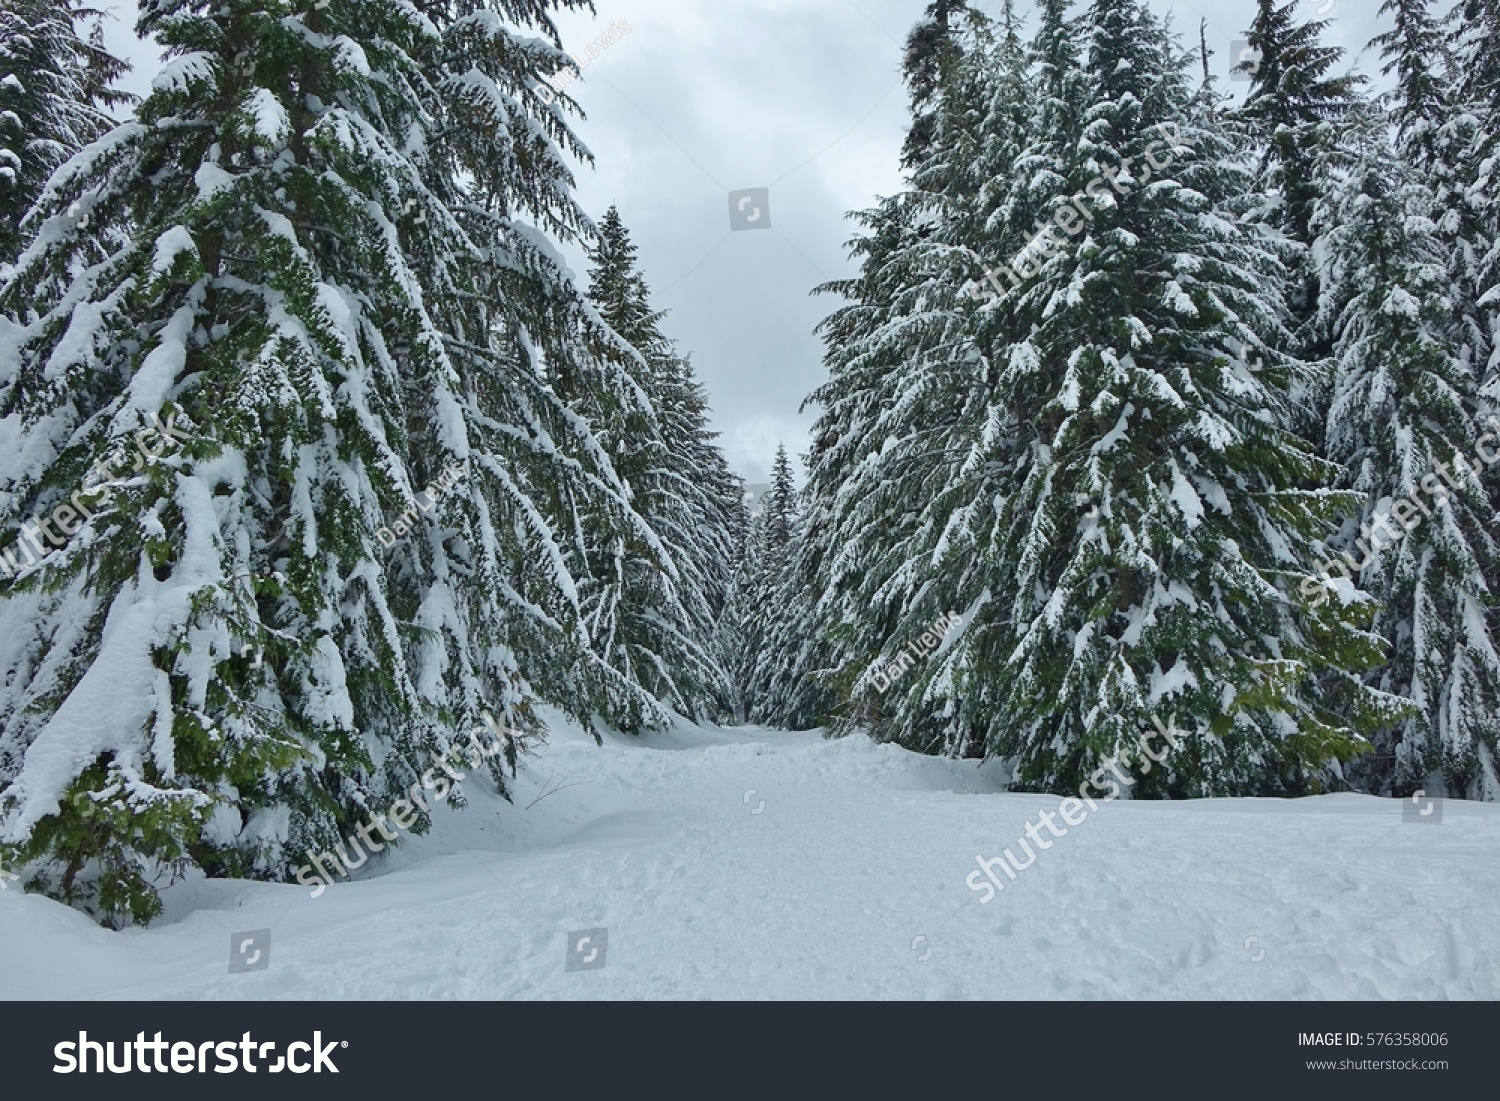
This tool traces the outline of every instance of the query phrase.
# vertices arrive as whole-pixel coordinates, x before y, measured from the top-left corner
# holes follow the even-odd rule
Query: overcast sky
[[[597,160],[579,172],[579,201],[596,218],[616,203],[636,241],[657,308],[670,310],[665,329],[692,358],[710,393],[715,423],[732,466],[751,482],[765,482],[779,441],[798,457],[806,450],[813,413],[798,414],[805,395],[825,378],[814,328],[838,300],[808,293],[819,283],[853,274],[844,246],[853,229],[843,216],[899,189],[898,157],[907,117],[905,95],[899,81],[902,42],[928,0],[596,0],[598,14],[561,16],[565,48],[582,58],[588,45],[615,21],[627,20],[632,30],[587,65],[583,82],[569,89],[589,116],[575,127]],[[1217,71],[1227,75],[1231,43],[1242,36],[1255,8],[1254,0],[1151,0],[1190,39],[1205,19]],[[1332,40],[1356,57],[1376,32],[1377,0],[1305,0],[1306,17],[1333,19]],[[133,38],[134,4],[113,4],[112,47],[135,61],[130,90],[145,92],[156,67],[155,50]],[[770,188],[769,232],[730,232],[730,190]],[[977,0],[979,9],[997,15],[1001,0]],[[580,277],[587,269],[577,250],[568,252]],[[1017,0],[1017,11],[1030,15],[1030,0]],[[1368,72],[1376,67],[1368,54],[1358,66]]]

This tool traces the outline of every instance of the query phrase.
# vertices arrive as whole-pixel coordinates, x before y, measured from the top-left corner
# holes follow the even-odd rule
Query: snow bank
[[[1448,803],[1438,824],[1403,822],[1399,803],[1348,795],[1298,801],[1117,802],[1103,806],[987,907],[963,883],[978,853],[993,853],[1058,798],[1003,793],[1000,766],[929,759],[856,738],[827,743],[814,734],[684,728],[643,739],[607,739],[604,746],[553,716],[552,742],[527,763],[512,806],[469,784],[467,811],[442,810],[434,832],[374,861],[315,901],[305,887],[193,880],[166,890],[167,913],[153,928],[114,934],[43,898],[0,891],[0,998],[912,998],[1071,999],[1166,998],[1500,998],[1494,960],[1500,957],[1500,806]],[[272,929],[270,970],[228,975],[230,933]],[[564,970],[568,932],[608,927],[607,966],[581,973]]]

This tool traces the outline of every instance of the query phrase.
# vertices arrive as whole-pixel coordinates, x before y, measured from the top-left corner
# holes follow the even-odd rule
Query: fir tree
[[[1423,167],[1429,167],[1440,159],[1439,134],[1451,111],[1447,71],[1447,40],[1441,28],[1430,12],[1431,0],[1385,0],[1379,14],[1393,17],[1394,27],[1372,39],[1371,45],[1379,47],[1387,60],[1381,72],[1397,77],[1394,119],[1403,148],[1416,156]]]
[[[607,662],[652,699],[696,718],[720,717],[732,709],[732,688],[712,649],[711,634],[727,598],[732,551],[730,525],[739,490],[708,425],[707,399],[690,366],[659,329],[664,314],[651,310],[647,285],[637,269],[636,250],[617,210],[612,207],[601,223],[589,296],[614,339],[600,348],[600,354],[617,358],[645,398],[639,410],[600,411],[603,439],[617,471],[631,488],[636,508],[658,540],[657,545],[617,539],[592,551],[594,565],[604,559],[606,583],[592,585],[590,621],[598,647]],[[667,718],[646,705],[626,725],[659,724]]]
[[[149,0],[138,25],[169,57],[137,119],[102,137],[53,178],[36,211],[37,236],[0,293],[0,410],[12,445],[0,477],[0,518],[55,518],[67,541],[46,554],[38,544],[0,590],[6,681],[0,700],[0,850],[10,867],[30,863],[37,887],[119,921],[153,916],[158,875],[185,867],[278,878],[396,800],[410,800],[425,821],[423,772],[493,712],[527,730],[538,698],[589,716],[599,678],[565,558],[583,508],[614,515],[621,529],[644,529],[589,427],[556,397],[560,381],[623,393],[629,381],[592,357],[579,336],[592,315],[550,247],[522,217],[561,237],[585,228],[561,151],[581,153],[563,111],[531,90],[566,59],[542,0],[420,9],[406,0],[337,0],[303,9],[246,0]],[[123,473],[109,463],[157,419],[177,436]],[[514,734],[489,774],[500,786],[517,748]]]
[[[15,259],[20,247],[23,222],[52,173],[77,151],[115,125],[107,110],[129,101],[129,97],[111,86],[128,68],[104,49],[98,32],[101,14],[72,0],[14,0],[0,9],[0,277]],[[94,21],[93,35],[87,42],[79,35],[79,23]]]
[[[1240,113],[1255,129],[1263,148],[1261,186],[1278,193],[1281,205],[1277,222],[1297,243],[1312,244],[1311,215],[1317,198],[1316,165],[1319,151],[1329,145],[1333,132],[1330,125],[1338,122],[1356,103],[1364,78],[1353,74],[1331,75],[1344,51],[1320,43],[1327,21],[1298,22],[1302,6],[1299,0],[1258,0],[1258,12],[1247,34],[1249,46],[1256,53],[1249,92]]]
[[[1457,72],[1461,91],[1466,100],[1480,110],[1489,122],[1493,123],[1500,101],[1500,0],[1457,0],[1448,16],[1459,61]]]
[[[769,693],[783,655],[776,650],[777,641],[786,639],[785,625],[792,610],[786,604],[795,550],[795,535],[799,520],[795,488],[789,459],[783,446],[779,446],[773,463],[772,482],[749,526],[741,601],[745,654],[739,669],[747,720],[761,725],[779,722],[778,710]]]
[[[1337,544],[1336,572],[1370,593],[1381,605],[1375,628],[1389,643],[1390,661],[1370,678],[1382,691],[1415,701],[1418,711],[1377,743],[1378,754],[1362,764],[1367,789],[1403,796],[1429,785],[1434,773],[1445,774],[1447,789],[1471,797],[1500,796],[1494,762],[1500,725],[1500,657],[1491,625],[1496,599],[1486,580],[1500,577],[1500,549],[1490,530],[1494,514],[1474,466],[1479,434],[1469,421],[1478,383],[1471,364],[1455,353],[1460,329],[1450,288],[1448,253],[1435,222],[1440,212],[1414,164],[1399,157],[1386,138],[1384,114],[1373,114],[1359,126],[1361,155],[1336,192],[1321,206],[1323,317],[1336,342],[1336,382],[1328,432],[1330,457],[1346,466],[1345,487],[1361,494],[1361,507]]]
[[[808,577],[804,575],[801,551],[803,520],[789,458],[783,445],[774,459],[772,486],[751,526],[745,581],[743,640],[748,652],[743,666],[744,690],[749,720],[758,724],[803,730],[819,724],[827,704],[826,695],[812,677],[819,647]]]
[[[1038,113],[1019,136],[1007,110],[987,112],[981,144],[999,159],[1014,154],[1015,188],[967,189],[961,174],[941,174],[942,144],[913,177],[956,181],[930,209],[931,230],[913,242],[892,204],[850,294],[857,300],[826,325],[833,378],[815,397],[851,408],[816,434],[850,456],[833,465],[815,449],[813,507],[832,521],[819,533],[830,591],[860,592],[868,612],[824,618],[836,638],[867,634],[894,648],[948,610],[966,613],[963,634],[875,714],[912,747],[995,753],[1015,759],[1023,785],[1072,788],[1169,710],[1206,735],[1138,789],[1150,795],[1320,790],[1337,780],[1337,765],[1366,746],[1360,734],[1399,711],[1399,704],[1361,686],[1357,675],[1379,659],[1377,639],[1350,623],[1351,612],[1310,607],[1298,588],[1314,562],[1314,545],[1341,500],[1314,491],[1333,473],[1287,430],[1286,370],[1270,352],[1288,341],[1278,251],[1243,219],[1244,197],[1254,190],[1232,136],[1197,126],[1182,53],[1136,0],[1098,0],[1085,15],[1087,61],[1076,63],[1077,33],[1059,2],[1045,5],[1035,56]],[[977,222],[981,247],[1008,263],[1016,244],[1051,239],[1018,277],[986,294],[958,237]],[[967,317],[942,290],[945,259],[982,303]],[[922,483],[956,476],[971,492],[960,502]],[[1246,344],[1273,359],[1271,374],[1257,376],[1239,353]],[[888,531],[873,536],[838,515],[843,502]],[[852,668],[839,669],[856,699],[873,699]]]
[[[1453,58],[1458,133],[1450,143],[1457,151],[1452,158],[1458,185],[1453,199],[1441,194],[1439,202],[1451,202],[1453,211],[1441,222],[1446,235],[1457,243],[1455,289],[1464,296],[1465,338],[1473,343],[1483,376],[1481,389],[1488,411],[1500,409],[1500,200],[1500,106],[1500,4],[1495,0],[1461,0],[1449,14],[1450,48]],[[1500,506],[1500,479],[1495,480],[1492,497]]]
[[[779,583],[768,564],[776,555],[768,539],[765,510],[761,508],[748,519],[743,555],[738,566],[720,634],[721,652],[734,684],[736,704],[740,723],[759,722],[766,710],[759,693],[760,671],[766,666],[765,649],[775,627],[773,622],[775,590]]]
[[[1241,63],[1250,73],[1250,87],[1243,105],[1229,113],[1230,133],[1246,135],[1258,158],[1250,194],[1257,197],[1255,216],[1283,233],[1291,245],[1282,254],[1291,277],[1287,299],[1291,312],[1292,342],[1279,349],[1298,359],[1289,382],[1297,432],[1318,446],[1325,426],[1331,385],[1330,350],[1316,321],[1319,289],[1311,257],[1314,241],[1311,216],[1328,174],[1343,155],[1338,143],[1344,118],[1358,103],[1365,78],[1355,74],[1334,75],[1344,51],[1321,44],[1327,21],[1301,21],[1303,5],[1296,0],[1258,0],[1257,14],[1247,35],[1255,59]]]
[[[749,610],[753,600],[753,573],[751,542],[754,525],[748,503],[751,496],[739,478],[740,495],[730,511],[729,527],[732,551],[725,601],[714,627],[713,642],[719,665],[728,674],[731,690],[728,719],[736,725],[749,721],[745,693],[750,677],[748,659],[751,652],[747,639],[750,626]]]
[[[784,445],[779,445],[773,464],[771,488],[766,496],[764,506],[768,536],[778,553],[789,553],[793,542],[793,534],[797,521],[797,509],[796,492],[790,461]]]
[[[1493,251],[1496,204],[1488,181],[1493,170],[1492,144],[1479,105],[1466,104],[1463,83],[1453,74],[1465,64],[1455,58],[1452,39],[1430,13],[1430,0],[1387,0],[1381,13],[1393,17],[1393,28],[1372,40],[1387,60],[1383,72],[1397,75],[1398,85],[1385,99],[1396,122],[1396,156],[1417,171],[1411,182],[1420,185],[1430,196],[1434,237],[1444,256],[1447,295],[1452,305],[1453,324],[1447,332],[1463,376],[1475,381],[1463,395],[1470,415],[1479,419],[1498,410],[1499,391],[1486,395],[1483,378],[1495,347],[1497,303],[1485,304],[1487,287],[1486,259]],[[1370,140],[1367,122],[1351,129],[1353,171],[1369,153]],[[1338,188],[1342,181],[1336,176],[1328,181],[1329,190]]]
[[[1285,337],[1277,258],[1234,213],[1234,198],[1250,190],[1227,136],[1180,124],[1191,113],[1182,57],[1139,0],[1096,0],[1087,15],[1090,102],[1077,156],[1084,172],[1112,183],[1081,243],[1045,264],[1020,304],[1034,313],[1025,353],[1048,399],[1035,413],[1036,434],[1015,491],[998,504],[1000,537],[992,568],[1008,656],[1004,669],[976,667],[959,680],[1003,677],[1008,695],[991,728],[990,751],[1019,758],[1019,779],[1026,784],[1072,788],[1168,712],[1203,736],[1139,782],[1139,794],[1287,793],[1323,790],[1394,705],[1359,687],[1356,676],[1378,656],[1372,637],[1298,595],[1332,499],[1309,494],[1328,472],[1287,429],[1289,415],[1274,374],[1256,374],[1237,354],[1241,346],[1264,349]],[[1166,162],[1146,147],[1181,126]],[[1089,183],[1081,173],[1059,191],[1059,203]],[[1319,674],[1331,665],[1334,687]]]
[[[910,91],[913,120],[905,143],[904,160],[909,167],[919,164],[927,157],[931,143],[933,122],[930,109],[953,66],[963,53],[956,34],[959,17],[970,11],[968,0],[930,0],[925,13],[908,36],[904,58],[904,74]]]
[[[839,732],[866,725],[881,737],[896,736],[889,723],[925,724],[929,710],[916,704],[922,683],[913,676],[902,694],[887,696],[873,689],[870,673],[918,620],[928,624],[949,607],[963,570],[958,515],[981,511],[988,466],[974,457],[975,441],[986,438],[986,390],[994,385],[994,368],[975,348],[972,298],[964,291],[995,233],[986,227],[993,207],[1008,202],[1003,183],[1026,136],[1021,130],[1028,107],[1023,54],[1009,6],[997,30],[975,11],[956,29],[962,49],[933,100],[931,138],[926,158],[912,170],[909,189],[859,218],[872,232],[852,245],[862,264],[861,278],[820,288],[851,300],[823,325],[831,380],[809,399],[825,407],[814,430],[804,542],[799,553],[799,576],[818,601],[819,651],[805,663],[818,670],[814,683],[844,700]]]
[[[906,483],[888,477],[890,456],[882,452],[883,422],[896,409],[902,371],[916,360],[915,341],[905,325],[904,311],[898,303],[913,273],[897,256],[907,256],[921,242],[920,197],[907,193],[886,199],[874,210],[853,215],[866,232],[850,243],[851,254],[861,262],[860,276],[818,288],[848,301],[820,325],[830,377],[805,402],[822,407],[813,429],[805,510],[804,570],[812,579],[805,593],[816,604],[816,633],[828,649],[824,664],[839,698],[848,698],[881,644],[881,624],[892,614],[886,601],[871,605],[870,597],[903,559],[894,549],[910,535],[913,505],[901,495]]]

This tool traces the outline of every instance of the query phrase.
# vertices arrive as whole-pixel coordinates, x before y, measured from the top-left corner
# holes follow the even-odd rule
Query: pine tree
[[[1481,120],[1464,103],[1464,93],[1452,75],[1457,66],[1447,34],[1431,13],[1431,0],[1387,0],[1380,11],[1393,18],[1393,28],[1372,40],[1387,60],[1382,72],[1397,75],[1397,87],[1385,98],[1396,124],[1396,154],[1418,170],[1420,182],[1430,192],[1436,212],[1435,229],[1446,257],[1449,291],[1455,310],[1455,354],[1468,374],[1481,374],[1493,344],[1491,312],[1480,303],[1484,295],[1482,263],[1492,240],[1486,224],[1493,203],[1475,172],[1483,176],[1486,159]],[[1480,394],[1472,391],[1468,399],[1475,414],[1484,412],[1474,405]],[[1368,145],[1363,128],[1355,127],[1356,141]]]
[[[1377,743],[1378,755],[1363,763],[1366,789],[1404,796],[1429,785],[1433,773],[1444,773],[1448,790],[1475,797],[1500,795],[1495,766],[1500,720],[1500,660],[1492,625],[1496,598],[1486,579],[1500,578],[1500,548],[1490,530],[1493,513],[1473,461],[1481,431],[1470,427],[1478,383],[1472,365],[1454,351],[1462,342],[1451,290],[1448,249],[1436,226],[1441,211],[1414,162],[1402,159],[1388,141],[1384,113],[1370,113],[1357,130],[1362,154],[1337,191],[1321,206],[1323,317],[1336,342],[1336,382],[1328,432],[1330,457],[1346,466],[1345,487],[1361,494],[1361,508],[1342,533],[1335,572],[1370,593],[1382,607],[1374,627],[1389,643],[1390,661],[1370,679],[1384,692],[1416,701],[1419,711]]]
[[[572,198],[563,150],[581,154],[559,102],[546,103],[531,89],[566,61],[545,1],[525,0],[420,9],[406,0],[336,0],[301,10],[243,0],[148,0],[138,30],[163,44],[169,57],[138,117],[95,142],[54,178],[35,215],[36,237],[1,292],[0,407],[11,443],[0,476],[0,520],[56,523],[65,539],[15,555],[0,590],[6,681],[0,700],[0,855],[11,868],[30,863],[38,888],[91,907],[111,922],[152,917],[158,874],[185,868],[278,878],[397,800],[410,800],[425,822],[423,771],[493,713],[528,731],[538,699],[591,715],[599,676],[565,560],[581,510],[614,514],[621,529],[644,529],[589,427],[556,397],[560,384],[624,393],[630,381],[593,357],[579,336],[593,316],[547,242],[521,216],[564,238],[588,225]],[[145,426],[166,429],[128,472],[110,454],[132,455]],[[502,788],[518,744],[512,735],[489,774]]]
[[[1440,26],[1430,13],[1431,0],[1385,0],[1379,14],[1393,17],[1394,27],[1372,39],[1371,45],[1379,47],[1388,60],[1381,70],[1386,75],[1395,74],[1397,79],[1394,119],[1402,146],[1426,167],[1441,159],[1437,139],[1451,109],[1446,67],[1447,41]]]
[[[1326,187],[1326,178],[1345,157],[1339,142],[1344,118],[1358,105],[1365,78],[1353,73],[1334,75],[1344,51],[1321,44],[1328,21],[1302,21],[1302,5],[1296,0],[1258,0],[1258,12],[1247,34],[1254,59],[1241,63],[1250,73],[1250,87],[1243,105],[1227,114],[1231,134],[1245,137],[1258,158],[1250,194],[1257,197],[1253,215],[1287,237],[1282,259],[1292,277],[1288,294],[1293,340],[1276,349],[1290,358],[1288,383],[1297,432],[1318,447],[1326,424],[1331,385],[1330,349],[1316,320],[1320,290],[1311,257],[1315,247],[1311,218],[1315,203]]]
[[[0,9],[0,278],[19,253],[23,222],[54,171],[77,151],[115,125],[107,110],[127,102],[130,97],[110,87],[128,68],[104,49],[98,33],[101,14],[72,0],[13,0]],[[79,23],[94,20],[94,36],[86,42],[78,33]]]
[[[1500,410],[1500,200],[1500,98],[1500,3],[1495,0],[1461,0],[1448,15],[1449,48],[1453,58],[1456,112],[1450,162],[1456,177],[1453,196],[1441,194],[1438,201],[1450,203],[1452,212],[1441,223],[1447,237],[1455,242],[1455,290],[1463,296],[1466,340],[1472,343],[1483,377],[1481,391],[1488,411]],[[1500,508],[1500,480],[1493,483],[1492,497]]]
[[[759,691],[762,669],[766,666],[765,649],[775,627],[773,623],[775,591],[779,581],[768,564],[775,558],[775,549],[768,539],[766,514],[763,508],[749,518],[743,555],[736,573],[725,620],[720,633],[722,652],[735,687],[739,718],[742,723],[760,722],[766,710]]]
[[[784,446],[779,446],[773,463],[771,487],[760,500],[760,508],[751,521],[747,541],[741,604],[745,652],[739,670],[741,689],[748,721],[758,724],[779,724],[780,714],[769,694],[782,656],[775,649],[777,641],[785,636],[785,625],[791,610],[785,603],[795,550],[794,540],[799,520],[795,488],[789,459]]]
[[[1457,74],[1463,96],[1486,116],[1488,122],[1493,122],[1500,99],[1500,0],[1458,0],[1448,15],[1459,62]]]
[[[751,649],[747,639],[750,626],[749,610],[753,602],[753,583],[754,569],[751,550],[754,522],[749,507],[750,495],[742,478],[737,480],[739,496],[730,511],[729,527],[732,552],[724,604],[714,627],[713,642],[719,665],[728,675],[731,691],[727,720],[737,725],[749,721],[745,691],[749,682]]]
[[[765,499],[766,522],[769,536],[778,553],[783,554],[790,552],[798,516],[795,484],[789,457],[784,445],[779,445],[773,463],[771,488]]]
[[[1087,15],[1090,102],[1077,156],[1085,171],[1112,183],[1082,243],[1042,268],[1022,305],[1035,304],[1027,354],[1049,397],[1035,414],[1037,434],[1017,488],[1002,504],[995,579],[1008,658],[1004,669],[973,668],[969,676],[1003,678],[1009,694],[991,729],[990,751],[1018,757],[1022,784],[1073,789],[1103,760],[1126,748],[1166,712],[1202,734],[1188,748],[1139,781],[1138,795],[1291,793],[1324,790],[1396,704],[1359,687],[1356,676],[1379,657],[1374,639],[1328,608],[1312,608],[1299,593],[1333,497],[1312,493],[1329,472],[1287,428],[1290,416],[1275,373],[1257,374],[1237,353],[1244,346],[1267,351],[1286,337],[1278,258],[1235,213],[1235,199],[1251,189],[1226,135],[1181,124],[1191,113],[1182,57],[1139,0],[1096,0]],[[1059,191],[1059,200],[1088,186],[1082,174]],[[1153,139],[1174,153],[1165,160],[1146,151]],[[1174,125],[1182,143],[1162,140]]]
[[[873,606],[869,599],[901,558],[892,549],[910,535],[912,505],[901,493],[905,483],[893,481],[884,471],[891,458],[883,452],[883,422],[896,407],[900,375],[917,357],[899,300],[911,273],[902,261],[921,240],[920,197],[905,193],[883,200],[876,209],[852,215],[866,233],[850,242],[851,254],[860,261],[860,276],[818,288],[848,301],[820,325],[829,377],[803,404],[822,406],[813,428],[804,514],[805,531],[800,572],[811,578],[805,597],[815,603],[815,638],[827,648],[821,666],[829,670],[830,686],[840,699],[847,699],[881,644],[880,626],[891,613],[885,601]]]

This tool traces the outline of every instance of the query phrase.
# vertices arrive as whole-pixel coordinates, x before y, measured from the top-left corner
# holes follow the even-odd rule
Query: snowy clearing
[[[525,764],[513,806],[470,786],[467,810],[440,810],[437,829],[314,900],[304,887],[196,879],[166,890],[167,913],[150,928],[110,933],[66,906],[13,889],[0,892],[0,997],[31,999],[828,998],[987,999],[1235,998],[1500,999],[1495,962],[1500,956],[1500,806],[1447,802],[1439,825],[1403,822],[1399,803],[1349,795],[1286,802],[1263,800],[1103,804],[986,906],[964,883],[978,856],[995,856],[1059,798],[1002,793],[999,766],[931,759],[857,738],[828,742],[815,734],[694,729],[597,745],[552,715],[552,741]],[[230,933],[272,930],[270,969],[227,974]],[[605,967],[566,971],[568,932],[607,928]]]

